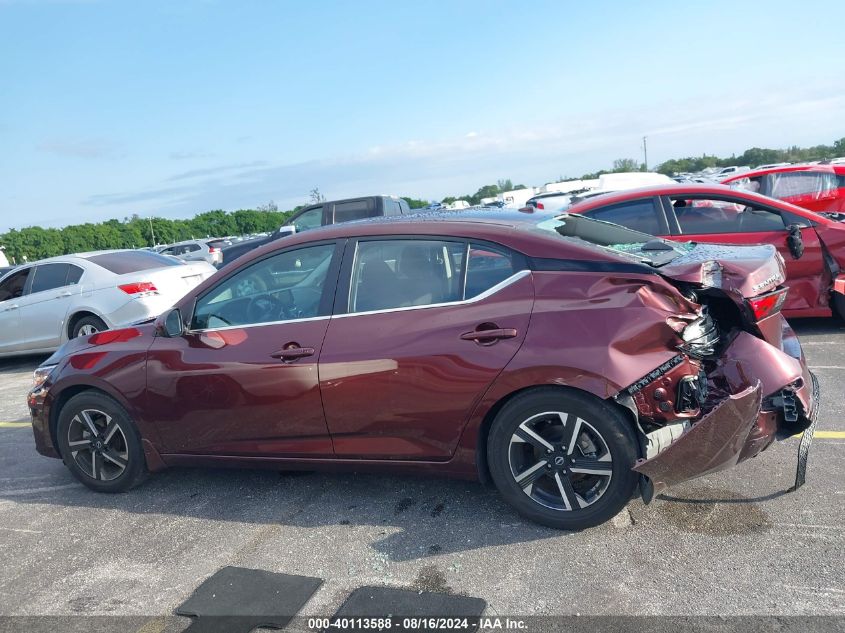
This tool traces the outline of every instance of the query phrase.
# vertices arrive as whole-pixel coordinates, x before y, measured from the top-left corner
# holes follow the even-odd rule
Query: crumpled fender
[[[757,380],[756,384],[726,398],[702,418],[677,440],[653,458],[639,460],[632,469],[649,478],[655,494],[673,485],[737,465],[747,438],[761,411],[762,401],[761,383]]]

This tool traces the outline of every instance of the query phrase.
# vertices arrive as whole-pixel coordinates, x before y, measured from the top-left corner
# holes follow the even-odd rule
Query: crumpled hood
[[[783,260],[773,245],[740,246],[721,244],[696,243],[692,249],[656,270],[663,276],[675,280],[719,289],[746,297],[753,297],[773,290],[785,282],[785,270]]]

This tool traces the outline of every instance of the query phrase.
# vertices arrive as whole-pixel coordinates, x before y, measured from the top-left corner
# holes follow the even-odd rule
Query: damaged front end
[[[615,399],[636,414],[641,437],[641,458],[633,469],[643,476],[641,489],[645,502],[667,487],[734,466],[766,449],[773,441],[804,432],[799,453],[799,465],[793,490],[804,483],[807,456],[818,411],[818,382],[807,367],[797,338],[779,311],[785,296],[782,262],[772,253],[757,270],[746,271],[751,260],[746,253],[739,265],[732,261],[700,262],[698,284],[691,270],[670,278],[687,300],[700,307],[697,315],[677,314],[672,325],[678,334],[677,355],[619,393]]]

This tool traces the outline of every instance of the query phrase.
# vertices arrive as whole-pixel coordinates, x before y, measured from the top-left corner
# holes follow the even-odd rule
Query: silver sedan
[[[134,251],[106,251],[56,257],[17,267],[0,277],[0,356],[52,352],[69,339],[123,326],[156,316],[171,306],[189,290],[217,271],[207,262],[185,262],[147,251]]]

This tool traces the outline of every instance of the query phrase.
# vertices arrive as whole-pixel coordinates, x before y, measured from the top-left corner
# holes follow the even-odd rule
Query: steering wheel
[[[249,323],[271,322],[277,320],[281,320],[290,318],[287,310],[282,302],[268,294],[264,293],[251,298],[246,308],[246,315]]]

